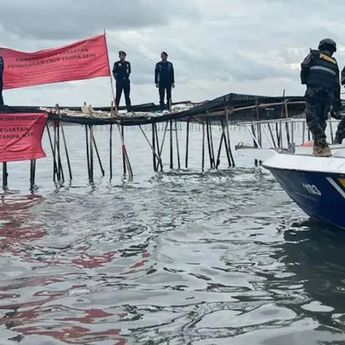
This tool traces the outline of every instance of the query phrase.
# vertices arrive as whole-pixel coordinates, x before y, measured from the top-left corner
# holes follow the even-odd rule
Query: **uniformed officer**
[[[131,67],[130,62],[126,61],[126,53],[123,51],[119,51],[119,58],[120,60],[114,63],[113,71],[113,75],[115,79],[116,83],[116,104],[117,110],[120,103],[121,96],[123,91],[124,91],[126,106],[128,113],[131,107],[130,92],[130,81],[129,77],[131,72]]]
[[[173,64],[167,60],[168,55],[164,50],[161,54],[161,61],[156,64],[155,69],[155,82],[156,86],[159,90],[160,104],[160,110],[164,110],[165,106],[164,102],[165,96],[166,92],[167,104],[169,111],[171,107],[171,89],[175,87],[174,82],[175,84],[174,77],[174,71]]]
[[[313,154],[319,156],[330,156],[331,154],[329,147],[326,141],[325,129],[326,127],[326,121],[329,111],[337,112],[340,107],[340,94],[339,71],[336,59],[332,56],[336,51],[336,43],[331,39],[327,38],[320,41],[318,50],[312,50],[304,60],[301,65],[301,82],[307,86],[305,95],[306,107],[306,119],[309,129],[313,136],[314,141]]]

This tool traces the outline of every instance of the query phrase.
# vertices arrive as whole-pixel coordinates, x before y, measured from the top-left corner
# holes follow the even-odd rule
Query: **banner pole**
[[[7,191],[8,187],[8,177],[7,166],[7,162],[3,162],[3,186],[2,186],[4,191]]]
[[[110,65],[109,54],[108,50],[106,34],[106,30],[104,28],[104,36],[106,51],[107,58],[109,71],[110,84],[111,88],[112,96],[113,100],[112,100],[115,110],[115,114],[118,115],[118,111],[117,106],[115,100],[115,96],[114,85],[111,72]]]

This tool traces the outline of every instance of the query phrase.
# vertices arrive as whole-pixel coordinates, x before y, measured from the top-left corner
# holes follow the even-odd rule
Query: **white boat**
[[[345,146],[341,145],[331,145],[332,157],[317,157],[312,155],[309,148],[307,153],[301,149],[299,153],[281,153],[275,152],[272,157],[266,160],[263,165],[266,169],[270,170],[282,187],[296,204],[307,213],[311,217],[344,229],[345,229]]]

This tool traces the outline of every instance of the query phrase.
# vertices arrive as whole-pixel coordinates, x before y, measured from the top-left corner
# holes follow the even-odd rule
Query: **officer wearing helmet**
[[[331,154],[326,138],[325,132],[326,126],[326,120],[329,112],[338,113],[340,106],[340,93],[339,70],[336,59],[332,56],[336,51],[336,43],[331,39],[327,38],[320,41],[317,51],[312,49],[301,65],[301,82],[306,85],[305,102],[306,100],[306,120],[314,140],[313,154],[317,156],[330,156]]]
[[[343,140],[345,137],[345,117],[342,118],[339,114],[338,116],[332,116],[338,119],[342,119],[338,125],[338,126],[334,141],[334,144],[341,144]],[[344,85],[345,85],[345,67],[344,67],[341,73],[341,84]]]

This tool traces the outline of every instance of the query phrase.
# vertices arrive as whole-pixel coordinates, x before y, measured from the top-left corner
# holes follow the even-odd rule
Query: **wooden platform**
[[[193,103],[189,101],[176,103],[172,104],[172,112],[165,111],[161,112],[158,111],[159,107],[152,103],[137,105],[132,107],[133,113],[126,113],[120,110],[117,116],[110,107],[88,107],[60,106],[52,107],[46,106],[24,107],[26,106],[17,107],[5,106],[0,111],[2,113],[35,112],[47,112],[49,115],[49,120],[60,120],[65,122],[94,125],[106,125],[119,123],[125,126],[133,126],[163,122],[172,120],[177,121],[202,121],[206,118],[210,121],[219,121],[224,120],[226,116],[229,121],[239,121],[266,120],[297,115],[303,112],[305,106],[304,97],[299,96],[281,97],[262,96],[238,94],[231,93],[212,100],[199,103]]]

